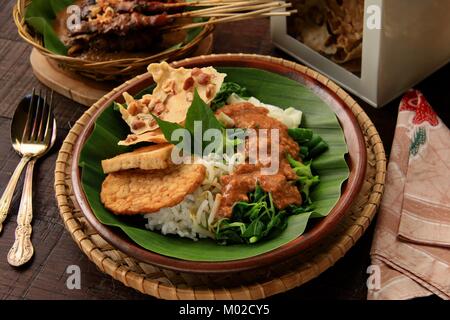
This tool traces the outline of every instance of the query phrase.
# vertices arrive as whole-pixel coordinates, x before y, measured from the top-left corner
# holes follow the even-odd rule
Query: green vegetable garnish
[[[312,138],[313,136],[313,131],[309,129],[301,128],[292,128],[288,129],[288,131],[289,135],[300,145],[301,145],[308,143]]]
[[[329,146],[318,134],[314,134],[312,130],[303,128],[294,128],[288,129],[288,133],[300,146],[300,154],[301,158],[305,160],[312,159],[317,157],[324,152],[328,150]]]
[[[255,243],[264,238],[272,237],[285,229],[287,225],[287,218],[290,211],[276,209],[273,203],[271,194],[266,192],[257,184],[255,190],[248,195],[251,202],[239,202],[234,205],[232,218],[219,220],[216,230],[216,240],[221,244],[246,243],[250,244]]]
[[[234,82],[224,82],[221,87],[215,98],[212,102],[211,105],[211,109],[216,110],[225,105],[227,100],[230,96],[230,95],[234,93],[241,97],[248,97],[249,95],[247,89]]]
[[[194,153],[197,151],[203,152],[203,149],[211,142],[199,141],[195,141],[196,137],[194,133],[195,126],[195,122],[200,122],[202,126],[198,136],[202,138],[205,132],[210,129],[215,129],[219,130],[223,133],[225,129],[215,116],[213,112],[201,98],[195,89],[193,101],[187,112],[184,129],[185,134],[190,136],[191,146],[191,152]],[[180,140],[173,139],[173,132],[178,129],[183,129],[181,125],[160,119],[160,118],[154,115],[153,116],[167,141],[173,144],[178,144]],[[202,146],[201,150],[195,150],[195,144]],[[187,137],[183,136],[183,142],[185,142]],[[223,138],[224,142],[225,138]]]
[[[324,152],[327,151],[329,147],[327,143],[326,142],[322,140],[310,150],[308,155],[309,159],[311,159],[317,157]]]
[[[320,182],[319,176],[313,174],[311,170],[311,161],[304,163],[295,160],[288,154],[287,156],[289,163],[298,177],[298,181],[300,184],[300,189],[303,196],[303,202],[311,205],[310,192],[311,188],[316,185]]]

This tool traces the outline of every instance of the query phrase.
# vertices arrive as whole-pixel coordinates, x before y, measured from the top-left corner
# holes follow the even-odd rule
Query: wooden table
[[[53,172],[58,149],[71,126],[86,108],[59,95],[55,95],[56,106],[55,112],[58,123],[58,138],[55,147],[46,157],[38,162],[35,172],[34,189],[34,217],[32,241],[35,247],[35,255],[31,263],[20,269],[13,268],[6,262],[6,255],[13,242],[16,216],[20,200],[20,193],[16,194],[13,201],[11,212],[5,223],[4,230],[0,236],[0,299],[152,299],[125,286],[99,271],[79,249],[65,230],[55,202],[53,186]],[[29,63],[30,46],[20,40],[10,14],[15,0],[7,0],[0,8],[0,98],[0,192],[3,190],[19,159],[18,155],[12,149],[9,137],[11,118],[18,101],[34,87],[38,88],[42,87],[32,73]],[[369,253],[374,225],[368,231],[344,258],[318,278],[303,286],[276,297],[277,298],[326,299],[366,299],[366,269],[370,262]],[[235,23],[218,27],[215,33],[214,53],[230,52],[258,53],[289,58],[274,48],[270,41],[268,20]],[[450,125],[450,66],[449,64],[416,87],[423,91],[446,124]],[[361,102],[361,105],[369,115],[378,129],[388,152],[389,152],[395,127],[399,98],[380,111]],[[81,290],[69,290],[66,286],[67,273],[66,268],[70,265],[78,265],[81,269]]]

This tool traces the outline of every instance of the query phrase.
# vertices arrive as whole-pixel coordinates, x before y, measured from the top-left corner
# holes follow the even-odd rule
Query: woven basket
[[[330,80],[311,69],[289,61],[265,56],[240,54],[235,56],[250,57],[258,60],[275,62],[299,70],[320,82],[338,95],[352,111],[357,119],[365,138],[368,159],[365,179],[361,190],[351,207],[334,231],[315,247],[301,253],[282,263],[262,269],[228,275],[204,275],[174,272],[147,264],[130,257],[110,245],[90,226],[81,212],[75,205],[71,179],[71,159],[74,145],[84,127],[103,101],[107,100],[122,87],[117,88],[105,96],[85,112],[72,128],[61,147],[56,163],[55,174],[55,190],[60,214],[65,226],[78,246],[100,270],[126,285],[146,294],[163,299],[261,299],[290,290],[303,284],[318,276],[344,256],[368,228],[374,217],[379,206],[384,188],[386,169],[386,157],[381,139],[372,122],[358,104],[343,90]]]
[[[206,38],[214,29],[211,25],[205,26],[199,34],[191,41],[180,48],[167,51],[143,58],[132,58],[120,59],[98,62],[89,61],[79,58],[71,57],[53,53],[43,46],[43,40],[41,35],[35,33],[32,29],[25,21],[26,8],[30,4],[32,0],[18,0],[13,9],[13,17],[18,30],[19,35],[28,43],[38,50],[42,54],[47,57],[59,67],[98,81],[119,80],[130,78],[136,75],[144,73],[147,66],[151,63],[166,60],[172,60],[187,56],[195,50],[202,40]]]

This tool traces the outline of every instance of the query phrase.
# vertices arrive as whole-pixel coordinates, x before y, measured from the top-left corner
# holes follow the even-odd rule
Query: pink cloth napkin
[[[411,90],[405,96],[401,102],[396,130],[387,172],[385,191],[379,213],[371,252],[372,268],[377,267],[379,278],[379,285],[369,287],[368,300],[387,299],[409,299],[435,294],[444,299],[450,299],[450,131],[437,116],[425,98],[419,91]]]

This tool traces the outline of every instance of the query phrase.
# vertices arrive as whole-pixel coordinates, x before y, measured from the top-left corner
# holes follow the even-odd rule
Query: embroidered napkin
[[[385,191],[379,213],[371,253],[373,267],[379,267],[380,287],[369,288],[368,299],[408,299],[435,294],[445,299],[450,299],[450,131],[437,116],[425,98],[419,91],[411,90],[404,97],[400,106],[396,130],[387,172]]]

